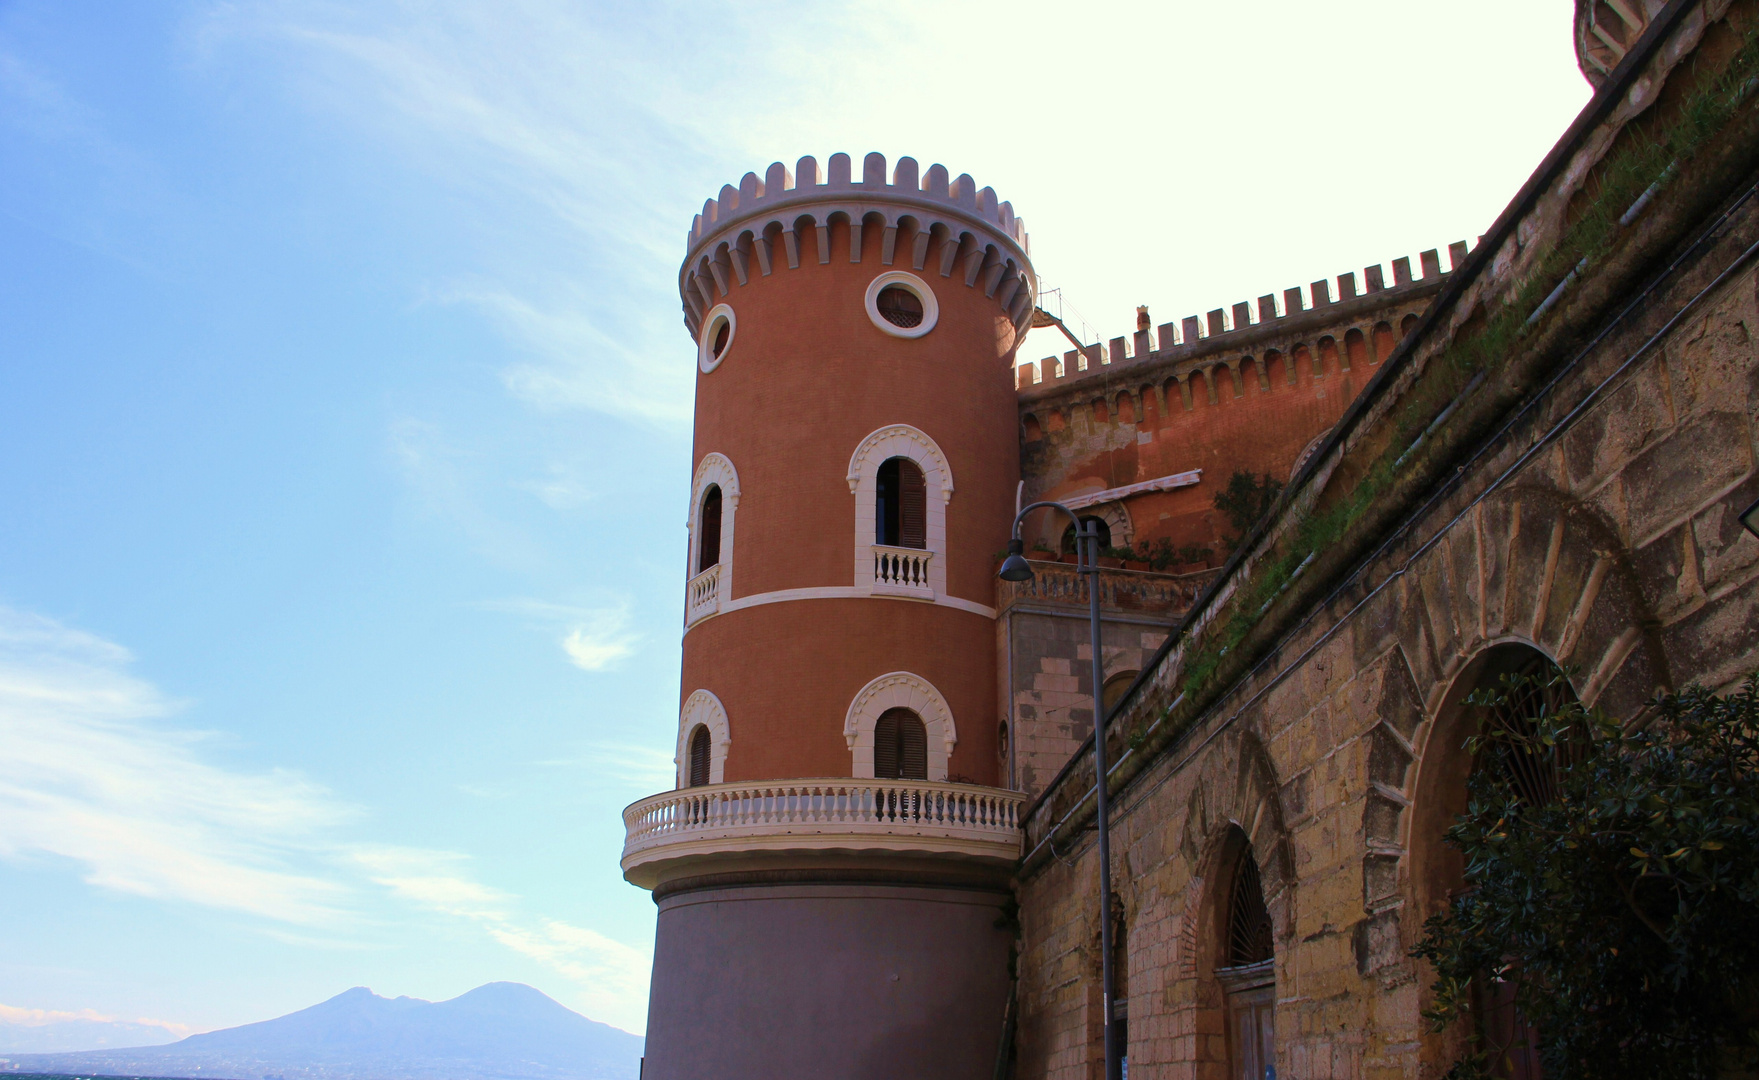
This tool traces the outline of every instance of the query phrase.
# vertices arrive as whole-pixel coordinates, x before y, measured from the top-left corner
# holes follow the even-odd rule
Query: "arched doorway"
[[[1236,826],[1230,829],[1223,856],[1225,892],[1217,895],[1211,927],[1215,960],[1213,974],[1221,992],[1227,1047],[1226,1077],[1230,1080],[1269,1080],[1275,1076],[1275,951],[1272,919],[1266,904],[1258,859],[1244,832]]]
[[[1508,643],[1484,651],[1458,677],[1427,739],[1411,825],[1412,883],[1419,909],[1412,925],[1418,935],[1424,918],[1442,911],[1467,888],[1461,854],[1445,843],[1445,833],[1467,806],[1470,779],[1484,770],[1496,770],[1522,803],[1541,804],[1558,798],[1560,773],[1569,765],[1567,746],[1528,751],[1498,740],[1475,754],[1468,752],[1467,739],[1481,731],[1496,728],[1524,736],[1535,732],[1539,718],[1577,701],[1576,693],[1557,665],[1541,651],[1524,643]],[[1438,1072],[1471,1049],[1469,1040],[1476,1034],[1489,1054],[1492,1075],[1505,1080],[1541,1080],[1537,1033],[1515,1010],[1515,977],[1473,986],[1476,1031],[1460,1024],[1442,1034],[1425,1036],[1422,1059]],[[1468,699],[1492,691],[1501,699],[1496,705],[1477,704]]]

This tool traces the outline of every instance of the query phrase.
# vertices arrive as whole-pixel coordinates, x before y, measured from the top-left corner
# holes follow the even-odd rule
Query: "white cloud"
[[[579,987],[582,1006],[593,1017],[636,1031],[644,1025],[651,954],[616,941],[598,932],[553,919],[524,917],[517,910],[517,897],[478,882],[468,872],[468,859],[455,853],[392,847],[362,847],[351,854],[373,880],[408,902],[476,924],[497,942],[567,977]]]
[[[522,911],[519,897],[475,879],[465,854],[345,841],[338,833],[358,815],[326,789],[287,770],[243,771],[210,763],[201,754],[219,741],[213,735],[166,726],[178,706],[149,683],[128,673],[132,655],[117,644],[36,615],[0,607],[0,857],[20,860],[54,856],[74,861],[92,886],[164,901],[200,904],[270,920],[262,932],[307,947],[363,947],[330,939],[338,928],[359,928],[384,915],[373,910],[381,894],[406,906],[467,919],[493,940],[574,980],[596,1017],[638,1030],[645,1020],[648,956],[592,931]],[[0,1006],[0,1024],[43,1024],[111,1018]],[[289,924],[329,932],[319,940],[285,933]],[[167,1021],[136,1022],[179,1030]]]
[[[240,772],[205,763],[196,752],[214,737],[159,724],[176,709],[156,688],[126,673],[130,655],[122,647],[37,616],[0,607],[0,856],[57,855],[77,862],[92,885],[143,896],[193,902],[299,924],[331,920],[338,912],[347,888],[293,865],[321,833],[347,818],[350,811],[321,787],[288,770]]]
[[[72,1022],[85,1022],[107,1024],[119,1023],[158,1028],[179,1038],[192,1034],[196,1029],[185,1024],[148,1018],[125,1019],[91,1010],[65,1011],[23,1008],[0,1004],[0,1024],[22,1027],[39,1027]]]
[[[518,615],[547,625],[561,624],[560,645],[569,662],[584,670],[595,672],[605,670],[634,654],[642,635],[629,629],[629,610],[626,604],[603,608],[575,606],[528,598],[515,598],[485,602],[482,607]]]

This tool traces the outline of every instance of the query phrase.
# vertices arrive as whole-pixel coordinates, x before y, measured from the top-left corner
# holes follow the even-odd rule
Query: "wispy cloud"
[[[262,931],[305,946],[359,947],[330,939],[384,916],[376,908],[384,899],[470,921],[491,939],[568,977],[600,1017],[639,1028],[645,1007],[648,956],[596,932],[525,911],[519,897],[476,879],[465,854],[349,841],[342,830],[359,816],[327,789],[288,770],[243,771],[204,759],[220,741],[217,736],[170,726],[179,705],[128,670],[133,658],[126,648],[47,618],[0,606],[0,857],[22,860],[52,856],[74,861],[92,886],[164,901],[199,904],[269,920]],[[0,1023],[15,1024],[103,1018],[0,1006]]]
[[[290,771],[243,772],[207,764],[196,752],[214,736],[169,728],[160,722],[176,709],[155,687],[128,674],[129,653],[120,646],[41,617],[0,607],[0,856],[57,855],[80,863],[90,884],[136,895],[189,901],[300,924],[328,921],[337,914],[347,888],[296,867],[294,859],[325,831],[349,817],[350,811],[323,788]]]
[[[91,1009],[64,1011],[24,1008],[0,1004],[0,1024],[22,1027],[39,1027],[72,1022],[86,1022],[108,1024],[118,1023],[159,1028],[179,1038],[192,1034],[196,1029],[186,1024],[147,1018],[125,1018],[103,1014]]]
[[[629,610],[626,604],[601,608],[575,606],[528,598],[514,598],[484,602],[483,607],[518,615],[551,628],[559,627],[559,644],[568,661],[583,670],[596,672],[606,670],[634,654],[642,636],[629,628]]]
[[[373,881],[413,904],[474,923],[501,944],[560,973],[581,987],[593,1015],[617,1017],[617,1022],[640,1024],[631,1006],[645,1001],[652,956],[592,930],[554,919],[522,916],[516,908],[517,897],[479,882],[469,874],[467,859],[454,853],[390,847],[365,847],[354,850],[353,857]]]

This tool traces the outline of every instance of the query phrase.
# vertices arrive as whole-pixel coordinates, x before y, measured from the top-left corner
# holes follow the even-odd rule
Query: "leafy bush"
[[[1557,797],[1541,805],[1520,798],[1511,770],[1477,767],[1468,782],[1468,807],[1445,838],[1465,856],[1465,889],[1425,925],[1425,937],[1413,952],[1435,966],[1435,1005],[1424,1014],[1438,1031],[1467,1019],[1469,1052],[1447,1074],[1455,1080],[1490,1077],[1506,1049],[1484,1038],[1481,994],[1513,988],[1514,1008],[1536,1030],[1546,1080],[1637,1076],[1658,1078],[1751,1075],[1759,1045],[1759,734],[1759,675],[1736,694],[1721,698],[1697,688],[1656,700],[1646,728],[1629,731],[1600,712],[1573,705],[1555,708],[1525,731],[1485,725],[1467,746],[1474,754],[1563,762]],[[1497,707],[1521,686],[1511,679],[1503,689],[1468,699],[1474,705]]]
[[[1231,550],[1243,540],[1246,534],[1270,509],[1283,489],[1283,485],[1268,474],[1262,476],[1246,471],[1236,471],[1230,478],[1225,489],[1214,497],[1214,506],[1227,516],[1232,532],[1223,541],[1225,548]]]
[[[1213,549],[1191,545],[1175,546],[1168,537],[1160,537],[1151,544],[1146,540],[1138,541],[1134,553],[1123,557],[1148,564],[1152,571],[1163,572],[1174,566],[1206,563],[1213,555]]]

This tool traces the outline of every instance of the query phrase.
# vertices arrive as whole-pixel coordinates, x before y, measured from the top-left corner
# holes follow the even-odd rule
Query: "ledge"
[[[975,785],[923,781],[831,778],[772,782],[718,784],[669,791],[640,800],[624,810],[626,838],[621,864],[625,879],[649,890],[677,876],[700,873],[711,864],[788,853],[834,853],[965,859],[1011,867],[1021,853],[1020,811],[1025,794]]]

